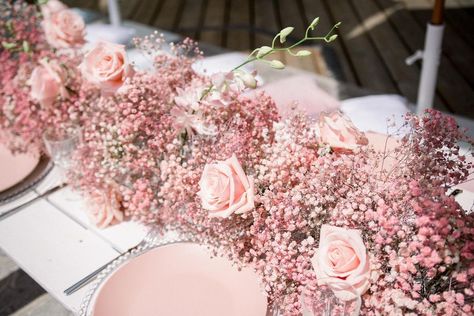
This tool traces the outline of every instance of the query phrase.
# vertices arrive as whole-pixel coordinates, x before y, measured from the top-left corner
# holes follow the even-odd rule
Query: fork
[[[158,236],[158,232],[154,228],[150,228],[145,237],[136,245],[128,249],[124,252],[115,257],[103,265],[78,281],[63,291],[68,296],[74,293],[83,287],[88,284],[103,270],[114,261],[120,257],[130,252],[143,246],[146,246],[155,243]]]
[[[11,209],[1,214],[0,215],[0,220],[2,220],[16,213],[37,201],[41,199],[47,198],[50,195],[63,188],[67,186],[66,182],[61,184],[54,186],[43,193],[22,204]]]

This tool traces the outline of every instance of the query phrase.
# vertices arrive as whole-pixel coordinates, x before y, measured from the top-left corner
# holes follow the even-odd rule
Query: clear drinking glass
[[[64,178],[66,172],[70,170],[73,164],[73,155],[82,140],[81,128],[77,125],[69,124],[59,127],[53,126],[47,129],[43,134],[43,138],[47,152],[59,170],[63,178]]]

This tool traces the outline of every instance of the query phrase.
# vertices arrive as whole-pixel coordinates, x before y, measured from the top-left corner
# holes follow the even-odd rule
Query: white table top
[[[26,272],[37,282],[66,307],[74,312],[78,312],[82,299],[90,286],[86,286],[68,297],[62,292],[82,278],[137,244],[142,240],[146,232],[145,227],[135,222],[126,222],[103,229],[99,229],[90,224],[85,211],[87,206],[79,194],[66,187],[43,199],[40,199],[0,221],[0,247]],[[35,190],[0,208],[0,214],[21,204],[56,185],[58,176],[54,169]]]

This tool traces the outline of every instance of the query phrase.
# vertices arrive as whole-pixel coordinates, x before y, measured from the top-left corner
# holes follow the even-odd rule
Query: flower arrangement
[[[0,95],[0,103],[2,107],[0,114],[0,124],[2,131],[2,140],[8,143],[12,150],[25,151],[42,146],[41,136],[46,127],[53,125],[57,126],[69,122],[80,123],[84,106],[97,95],[97,91],[82,83],[82,78],[77,68],[82,59],[82,55],[79,49],[84,42],[85,26],[82,18],[59,2],[52,1],[40,6],[42,11],[38,11],[37,6],[29,5],[21,1],[5,1],[0,6],[0,40],[2,47],[0,54],[0,72],[2,73]]]
[[[0,95],[2,128],[8,128],[34,144],[44,124],[81,120],[84,140],[76,155],[77,165],[69,180],[92,202],[91,218],[100,228],[130,218],[165,229],[172,228],[194,235],[199,242],[210,245],[216,255],[225,255],[237,265],[252,267],[260,277],[270,301],[284,315],[299,315],[305,309],[320,311],[324,309],[323,289],[330,288],[339,300],[352,302],[356,296],[362,299],[361,313],[365,315],[471,315],[474,311],[474,214],[459,207],[449,190],[469,178],[474,167],[465,159],[471,152],[461,153],[459,141],[474,144],[457,126],[454,119],[430,110],[424,116],[406,115],[405,133],[387,134],[384,148],[373,146],[368,135],[360,131],[341,112],[321,113],[317,121],[297,111],[282,121],[272,99],[263,93],[250,96],[245,90],[256,86],[255,74],[242,72],[241,65],[260,59],[277,69],[285,68],[281,61],[269,59],[275,51],[284,50],[300,58],[311,53],[296,48],[307,40],[335,41],[333,30],[320,38],[311,35],[319,20],[313,20],[302,39],[293,45],[284,46],[292,27],[279,31],[271,46],[263,46],[253,51],[245,62],[230,72],[207,77],[196,73],[191,66],[201,55],[190,39],[171,47],[171,54],[162,51],[163,39],[155,35],[136,41],[139,47],[153,58],[154,71],[134,70],[122,46],[98,42],[82,57],[74,48],[82,44],[83,24],[57,3],[43,13],[47,21],[43,30],[36,12],[20,3],[3,8],[0,23],[2,45],[6,48],[0,55],[0,68],[6,75]],[[18,11],[29,12],[23,20],[12,18]]]
[[[375,151],[345,117],[338,114],[321,115],[318,126],[302,114],[273,126],[273,141],[265,144],[264,154],[256,163],[230,158],[205,165],[200,180],[194,179],[194,195],[184,203],[185,208],[179,211],[180,228],[186,227],[199,236],[202,242],[213,245],[218,253],[224,254],[239,264],[253,266],[261,276],[268,296],[281,305],[285,314],[299,314],[302,308],[301,297],[303,290],[310,288],[313,302],[318,302],[318,286],[345,283],[363,298],[362,313],[368,315],[391,314],[468,315],[473,309],[473,247],[474,219],[472,213],[466,213],[447,192],[448,188],[465,181],[473,168],[459,152],[458,140],[466,140],[452,119],[433,111],[420,118],[408,115],[407,123],[411,131],[399,140],[399,144],[394,148]],[[339,289],[339,297],[351,297],[350,292]],[[326,128],[331,128],[333,138],[324,136]]]

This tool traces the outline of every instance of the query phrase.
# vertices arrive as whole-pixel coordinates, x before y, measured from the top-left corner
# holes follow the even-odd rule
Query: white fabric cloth
[[[231,53],[226,53],[212,56],[204,58],[196,62],[193,66],[193,68],[198,74],[210,76],[210,75],[221,72],[230,72],[232,69],[246,61],[248,55],[243,53],[237,52],[233,52]],[[249,63],[242,67],[243,71],[251,72],[255,70],[253,63]],[[265,83],[261,76],[257,75],[256,78],[258,87]]]
[[[121,44],[128,44],[133,37],[136,33],[135,29],[124,26],[115,26],[99,22],[98,23],[94,23],[86,25],[86,40],[89,44],[94,43],[100,41],[106,41]]]
[[[404,118],[405,114],[409,112],[409,105],[407,100],[401,96],[397,95],[370,95],[372,96],[359,97],[345,100],[341,102],[341,110],[348,116],[349,116],[357,128],[363,131],[370,131],[387,134],[387,120],[390,119],[395,123],[395,127],[391,127],[388,132],[390,133],[395,131],[401,127],[405,122]]]
[[[228,72],[232,70],[236,66],[242,63],[247,59],[247,55],[243,53],[235,52],[230,53],[226,53],[208,57],[204,58],[193,65],[193,69],[198,73],[204,75],[211,75],[215,73],[222,72]],[[253,70],[252,65],[248,65],[244,66],[244,70]]]

